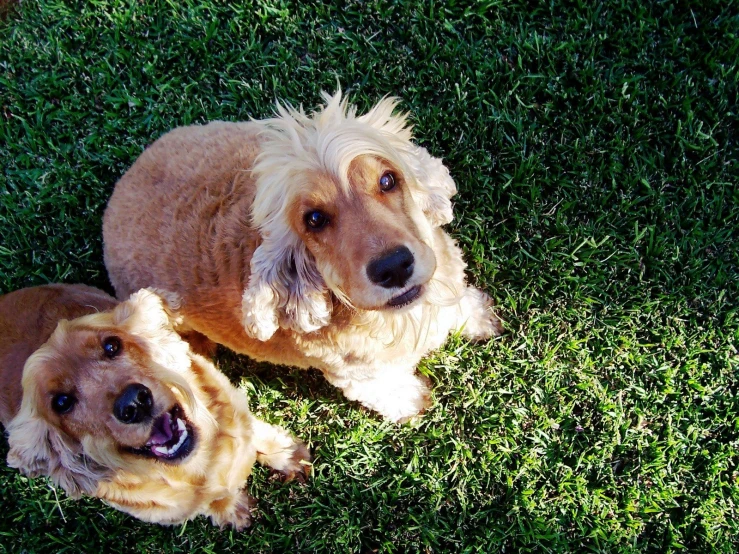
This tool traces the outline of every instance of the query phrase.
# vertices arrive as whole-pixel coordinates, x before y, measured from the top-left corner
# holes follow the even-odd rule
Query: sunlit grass
[[[402,97],[414,123],[417,140],[446,162],[460,189],[450,230],[466,252],[471,280],[494,295],[509,329],[505,337],[477,346],[455,338],[419,368],[435,382],[435,406],[418,422],[398,428],[343,398],[316,373],[268,367],[223,352],[218,361],[235,382],[248,378],[251,406],[260,417],[283,424],[312,444],[316,475],[306,486],[277,484],[260,468],[248,486],[260,503],[256,526],[242,534],[217,530],[202,518],[174,529],[143,524],[94,500],[72,501],[40,479],[30,481],[3,465],[0,471],[0,551],[279,552],[663,552],[685,548],[697,552],[736,552],[739,541],[737,446],[739,438],[737,273],[739,211],[737,121],[739,15],[731,2],[551,2],[534,8],[529,2],[349,2],[338,4],[291,2],[226,3],[222,2],[24,2],[19,12],[0,24],[0,293],[43,282],[84,282],[109,289],[102,260],[100,217],[115,182],[149,143],[174,126],[220,119],[237,120],[270,115],[276,98],[311,108],[339,82],[363,110],[387,93]]]

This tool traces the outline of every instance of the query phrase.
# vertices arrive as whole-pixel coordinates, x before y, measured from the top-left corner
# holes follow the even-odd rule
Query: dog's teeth
[[[155,447],[154,446],[153,451],[161,455],[169,456],[176,452],[182,445],[187,438],[188,434],[185,425],[180,421],[178,421],[178,428],[180,428],[182,432],[181,433],[177,443],[170,448],[168,448],[164,445]]]
[[[188,435],[186,429],[184,429],[179,439],[177,444],[173,447],[173,451],[177,449],[183,444],[186,439]]]
[[[182,419],[177,419],[177,426],[179,431],[182,432],[186,431],[186,426]]]

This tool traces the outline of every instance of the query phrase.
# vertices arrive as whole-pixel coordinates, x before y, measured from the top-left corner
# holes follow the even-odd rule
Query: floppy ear
[[[269,340],[279,327],[291,329],[300,333],[308,333],[323,327],[329,323],[331,312],[327,288],[316,267],[315,262],[303,243],[287,231],[278,239],[269,236],[262,242],[253,254],[250,265],[251,272],[248,285],[242,297],[243,324],[248,335],[263,341]]]
[[[356,119],[367,124],[382,132],[391,144],[395,145],[403,161],[411,170],[416,182],[411,189],[414,200],[421,209],[432,226],[437,227],[451,222],[453,218],[451,199],[457,191],[454,181],[440,159],[432,157],[425,148],[416,145],[411,142],[412,138],[411,129],[407,121],[407,114],[395,113],[399,100],[393,97],[385,97],[367,113]]]
[[[451,199],[457,192],[456,186],[449,172],[440,159],[432,157],[425,148],[415,145],[405,157],[406,161],[414,174],[418,186],[411,188],[414,199],[428,219],[432,226],[437,227],[449,223],[453,220],[453,215]]]
[[[116,306],[113,312],[113,324],[122,325],[146,332],[154,333],[164,330],[174,330],[174,325],[181,322],[175,311],[180,307],[180,300],[176,294],[157,289],[142,289],[132,294],[128,299]]]
[[[57,430],[42,418],[33,405],[34,400],[26,397],[25,391],[21,409],[14,419],[9,422],[7,429],[10,448],[7,459],[8,466],[18,469],[27,476],[34,477],[41,475],[49,476],[56,485],[64,489],[69,496],[77,498],[84,494],[93,495],[100,480],[110,476],[109,470],[85,456],[80,445]]]
[[[182,370],[190,367],[189,352],[189,345],[175,331],[173,327],[182,321],[175,311],[179,308],[180,300],[175,294],[157,289],[141,289],[133,294],[125,301],[116,306],[112,313],[113,324],[123,327],[134,335],[144,338],[152,348],[151,356],[154,361],[165,367],[172,369],[178,368]]]

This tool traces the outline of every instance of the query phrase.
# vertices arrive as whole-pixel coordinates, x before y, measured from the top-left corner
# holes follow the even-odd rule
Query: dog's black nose
[[[147,417],[150,417],[153,405],[153,399],[151,391],[145,386],[141,384],[132,384],[127,386],[114,403],[114,414],[117,419],[123,423],[129,424],[139,423]]]
[[[413,273],[414,259],[413,254],[406,246],[402,246],[385,253],[378,258],[370,262],[367,267],[367,273],[370,280],[374,283],[386,288],[399,288],[404,286]]]

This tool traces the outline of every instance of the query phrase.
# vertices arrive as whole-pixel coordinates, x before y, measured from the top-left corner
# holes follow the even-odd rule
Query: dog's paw
[[[212,523],[222,529],[230,526],[236,530],[241,531],[251,526],[254,519],[254,513],[256,506],[256,500],[245,491],[241,490],[235,497],[231,497],[218,500],[212,503],[210,507],[210,516]]]
[[[485,316],[475,320],[470,319],[466,323],[462,331],[462,336],[474,342],[478,342],[502,335],[504,328],[501,319],[490,310]]]
[[[504,329],[501,319],[494,313],[492,299],[485,293],[477,289],[471,287],[467,289],[469,294],[464,298],[468,301],[469,316],[463,324],[461,333],[464,337],[473,341],[483,341],[495,336],[499,336],[503,333]]]
[[[296,442],[291,455],[285,458],[279,467],[271,466],[272,476],[282,482],[288,482],[294,480],[304,484],[310,476],[312,468],[310,452],[305,444],[301,442]]]
[[[399,395],[398,400],[393,409],[386,417],[399,424],[403,424],[420,415],[432,404],[431,394],[428,383],[428,379],[422,376],[414,376],[420,384],[407,391],[407,394]]]
[[[272,469],[274,475],[278,476],[283,481],[289,481],[295,479],[304,482],[311,472],[311,456],[307,446],[281,427],[269,424],[254,417],[252,423],[253,434],[252,439],[257,451],[257,462]]]
[[[427,391],[421,395],[418,402],[414,403],[412,408],[407,415],[402,415],[396,419],[393,419],[394,422],[401,425],[420,418],[426,410],[432,403],[431,395],[430,391]]]
[[[420,414],[431,405],[431,396],[428,379],[424,376],[409,374],[400,374],[387,379],[378,379],[371,382],[364,382],[359,390],[361,395],[358,399],[366,406],[380,413],[383,417],[396,423],[403,423]]]

